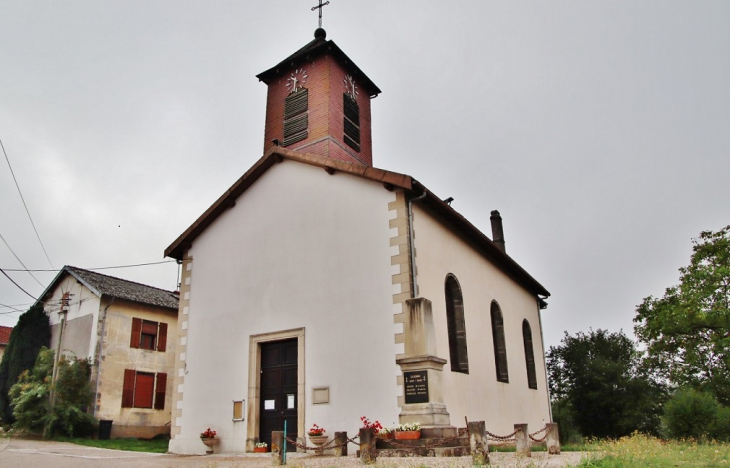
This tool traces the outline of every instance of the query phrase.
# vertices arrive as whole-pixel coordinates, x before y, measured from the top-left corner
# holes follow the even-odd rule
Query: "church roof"
[[[126,280],[71,266],[64,266],[48,288],[43,292],[42,299],[65,274],[70,274],[99,297],[106,296],[138,303],[172,309],[178,309],[178,293]]]
[[[257,75],[258,80],[268,84],[285,69],[289,69],[304,61],[312,60],[316,57],[328,53],[332,54],[353,77],[358,81],[359,85],[365,86],[369,91],[371,97],[376,96],[382,92],[349,57],[331,40],[326,40],[326,32],[322,29],[318,29],[315,33],[315,38],[310,42],[294,53],[273,67]]]
[[[328,173],[341,172],[383,184],[388,189],[403,189],[414,196],[427,195],[419,202],[437,218],[458,233],[478,251],[516,281],[531,292],[538,295],[549,296],[549,292],[516,262],[483,233],[449,205],[411,176],[364,165],[345,162],[323,156],[288,150],[280,147],[274,147],[265,154],[164,251],[164,256],[182,260],[184,252],[192,246],[192,242],[222,213],[235,205],[235,200],[252,185],[273,165],[285,159],[324,168]]]

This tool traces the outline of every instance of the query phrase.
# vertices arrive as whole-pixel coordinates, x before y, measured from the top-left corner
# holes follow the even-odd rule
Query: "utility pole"
[[[59,365],[63,339],[69,308],[69,303],[71,295],[69,292],[65,292],[60,300],[61,306],[59,312],[61,318],[60,325],[59,337],[55,354],[52,375],[50,395],[50,404],[51,410],[54,409],[56,393],[54,388],[58,372],[58,363]]]

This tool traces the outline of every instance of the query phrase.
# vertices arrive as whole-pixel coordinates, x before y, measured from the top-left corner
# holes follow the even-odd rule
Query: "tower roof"
[[[369,91],[371,98],[376,96],[382,92],[349,57],[331,40],[326,40],[326,33],[324,29],[320,28],[315,31],[314,39],[285,59],[273,67],[257,75],[257,78],[268,85],[276,77],[285,70],[292,68],[304,61],[311,60],[320,55],[329,53],[338,60],[347,71],[362,85]]]

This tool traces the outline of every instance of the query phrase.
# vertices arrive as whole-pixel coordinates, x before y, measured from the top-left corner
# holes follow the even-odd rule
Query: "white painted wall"
[[[431,300],[435,326],[437,331],[437,346],[439,356],[450,362],[444,287],[447,274],[453,273],[460,283],[464,302],[469,368],[469,374],[452,372],[448,361],[444,367],[444,398],[453,425],[463,426],[465,415],[470,421],[485,420],[488,432],[504,435],[512,433],[514,423],[528,423],[530,432],[540,429],[549,419],[549,409],[541,334],[536,298],[500,271],[415,203],[414,208],[414,226],[419,295]],[[490,308],[492,300],[498,301],[503,314],[508,360],[509,383],[497,382],[491,329]],[[528,388],[522,332],[522,323],[525,318],[531,325],[538,386],[537,391]]]
[[[181,434],[170,442],[171,451],[179,453],[204,453],[198,434],[209,427],[219,432],[222,452],[244,452],[247,422],[232,422],[232,400],[248,399],[249,335],[305,327],[305,428],[315,423],[326,428],[329,435],[341,430],[355,435],[363,415],[387,424],[396,423],[398,416],[392,294],[393,294],[388,203],[396,198],[381,185],[341,173],[329,175],[322,169],[287,160],[272,167],[195,241],[189,253],[193,256],[187,343],[181,419],[172,422],[181,424]],[[330,405],[311,405],[311,388],[330,386]]]
[[[55,352],[58,342],[61,316],[59,315],[61,299],[65,292],[70,292],[69,310],[66,318],[67,322],[64,334],[62,353],[75,355],[79,358],[89,358],[93,360],[97,342],[97,325],[100,302],[99,297],[86,287],[76,281],[74,277],[67,275],[54,289],[50,297],[44,305],[44,309],[49,318],[52,329],[51,348]],[[88,319],[89,314],[92,318],[90,333],[87,333]],[[84,333],[80,329],[83,325]]]

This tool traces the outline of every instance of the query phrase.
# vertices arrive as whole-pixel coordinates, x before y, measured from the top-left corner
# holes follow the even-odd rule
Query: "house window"
[[[131,348],[143,349],[163,352],[166,350],[167,332],[168,324],[161,322],[157,322],[145,320],[138,318],[133,318],[130,345]]]
[[[360,128],[359,107],[355,99],[350,94],[346,93],[343,94],[344,120],[344,140],[347,145],[359,152],[361,151],[360,140]]]
[[[282,146],[287,146],[307,138],[308,134],[308,90],[304,88],[300,88],[296,91],[291,93],[285,98],[284,121],[284,135]]]
[[[460,287],[456,279],[453,275],[448,275],[446,279],[445,290],[447,321],[451,369],[451,371],[469,374],[468,363],[466,333],[463,300]]]
[[[166,373],[160,373],[140,372],[129,369],[125,369],[123,386],[122,403],[122,408],[145,408],[164,409],[166,392],[167,377]]]
[[[532,338],[531,328],[527,320],[524,320],[522,326],[523,339],[528,382],[528,387],[531,389],[537,389],[537,381],[535,363]]]
[[[491,305],[491,318],[493,341],[497,381],[509,383],[508,372],[505,337],[504,330],[504,326],[502,313],[498,304],[493,301]]]

